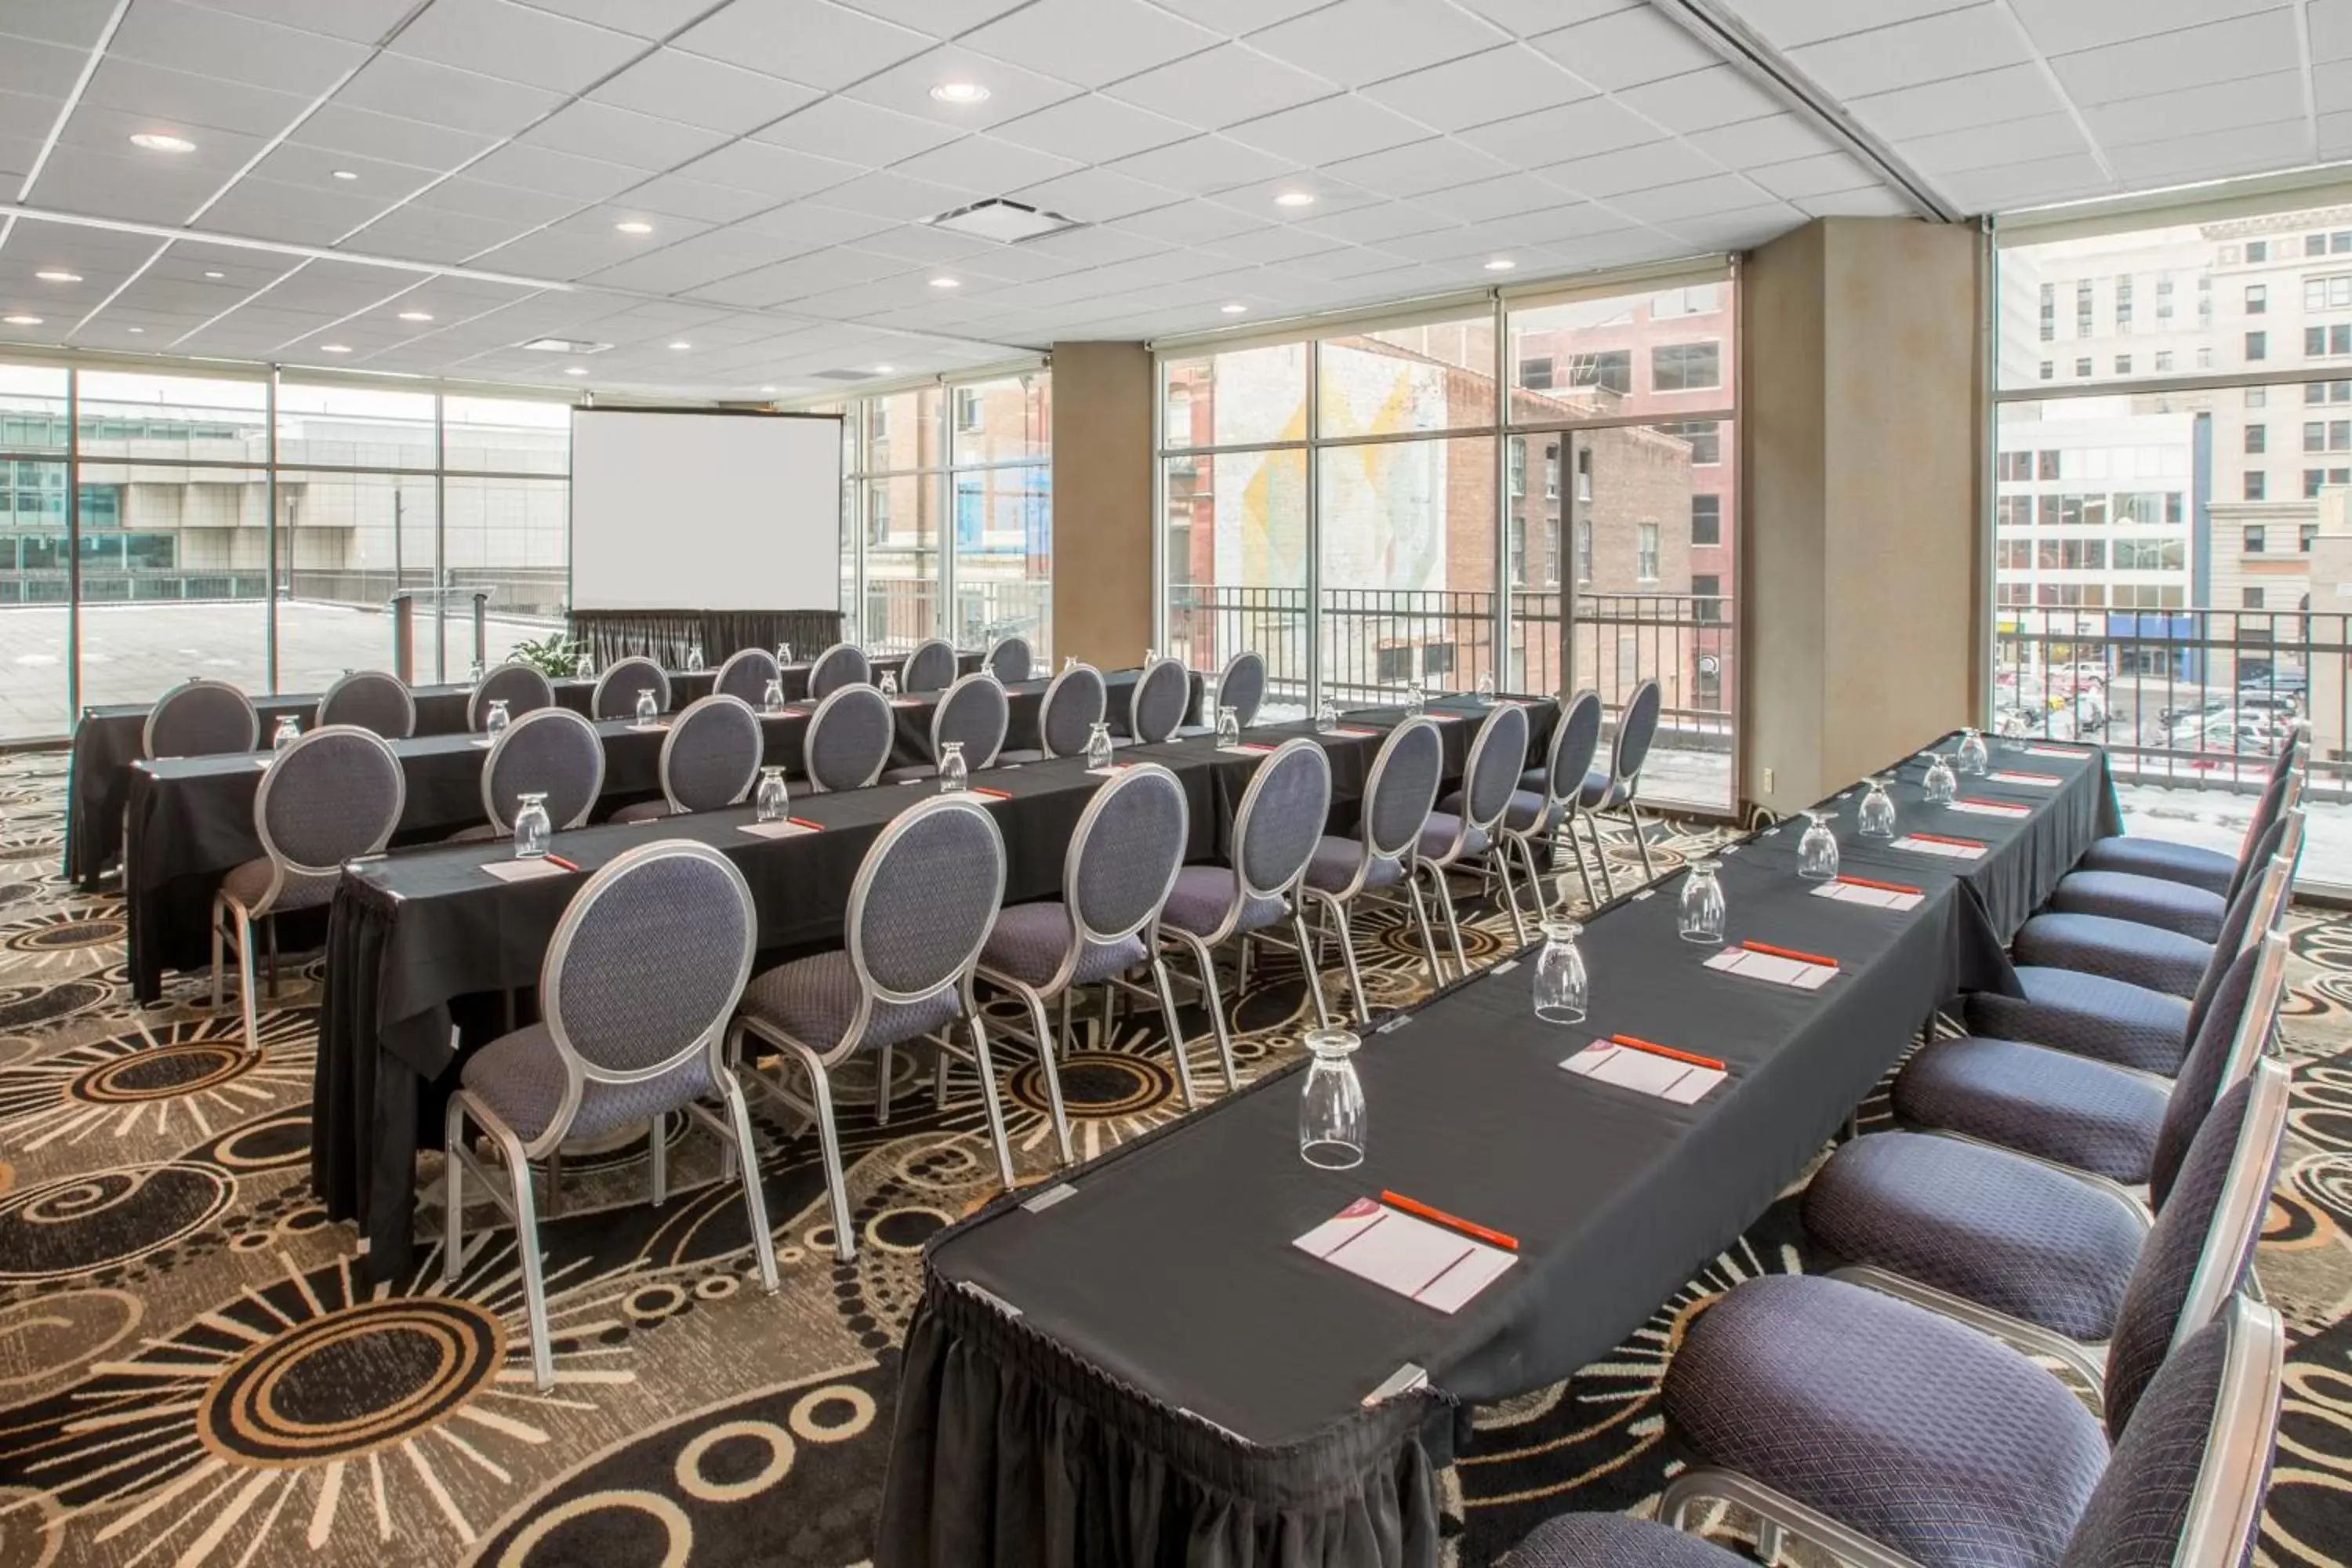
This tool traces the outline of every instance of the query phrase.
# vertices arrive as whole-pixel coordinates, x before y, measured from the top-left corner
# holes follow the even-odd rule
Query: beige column
[[[1818,220],[1763,247],[1743,264],[1743,446],[1741,796],[1780,812],[1800,807],[1973,717],[1984,654],[1986,583],[1979,245],[1973,229],[1901,219],[1835,218]]]
[[[1152,356],[1141,342],[1086,342],[1055,344],[1052,352],[1053,395],[1052,473],[1055,552],[1052,641],[1056,661],[1069,654],[1107,670],[1135,666],[1152,639],[1153,550]]]
[[[2342,643],[2352,611],[2352,489],[2332,486],[2322,490],[2318,507],[2319,529],[2312,542],[2307,566],[2310,587],[2306,637],[2312,644]],[[2346,755],[2346,660],[2314,656],[2307,659],[2307,712],[2313,726],[2314,756],[2322,761],[2338,761]]]

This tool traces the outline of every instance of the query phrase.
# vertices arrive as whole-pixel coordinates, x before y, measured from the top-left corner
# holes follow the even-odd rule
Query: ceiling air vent
[[[1030,240],[1077,226],[1072,219],[1016,202],[992,198],[929,219],[929,226],[1007,245]]]
[[[614,346],[611,343],[549,337],[529,340],[518,345],[522,351],[571,355],[584,355],[605,352]]]

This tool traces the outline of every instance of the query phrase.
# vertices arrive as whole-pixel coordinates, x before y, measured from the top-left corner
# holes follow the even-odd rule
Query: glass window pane
[[[394,593],[411,590],[415,643],[410,679],[421,683],[467,677],[470,650],[446,668],[435,657],[436,600],[431,592],[436,547],[434,481],[429,474],[360,474],[281,469],[278,481],[280,591],[278,616],[280,689],[319,691],[350,668],[395,670]],[[461,599],[452,613],[467,614],[470,604]]]
[[[570,405],[560,402],[507,398],[447,396],[443,401],[445,465],[450,469],[479,472],[568,475],[570,467]]]
[[[953,460],[959,467],[1041,459],[1049,454],[1051,375],[1040,372],[948,389],[951,404]]]
[[[1172,448],[1304,439],[1306,432],[1307,343],[1289,343],[1162,361],[1164,445]]]
[[[1737,356],[1729,285],[1719,282],[1515,310],[1510,315],[1508,349],[1513,375],[1512,422],[1520,424],[1727,406],[1731,401],[1730,375]]]
[[[1193,668],[1213,674],[1237,651],[1255,648],[1268,660],[1268,714],[1294,718],[1305,713],[1307,698],[1307,466],[1304,449],[1166,458],[1168,618],[1171,652]]]
[[[271,521],[267,469],[84,460],[79,476],[93,526],[86,529],[82,576],[82,700],[86,704],[150,700],[188,675],[226,680],[254,693],[270,690],[267,665]],[[185,429],[208,418],[202,394],[181,388],[142,433],[107,435],[95,444],[134,448],[203,450],[220,438]],[[118,414],[94,414],[84,403],[83,429],[118,420]],[[163,433],[173,421],[183,426],[178,433]],[[85,389],[99,377],[85,374]]]
[[[268,387],[266,382],[88,370],[80,374],[80,438],[83,458],[108,457],[234,464],[264,462],[268,455]]]
[[[42,367],[0,366],[0,739],[17,740],[61,735],[68,731],[68,623],[66,567],[65,464],[32,455],[65,451],[67,373]]]
[[[499,663],[516,642],[542,637],[562,626],[568,586],[568,482],[561,479],[507,479],[450,475],[443,482],[445,515],[442,571],[443,678],[462,680],[473,658],[472,595],[485,591],[485,663]],[[420,624],[418,644],[428,648],[433,641]],[[414,570],[415,558],[404,547],[403,562]]]
[[[938,512],[940,474],[904,474],[866,481],[865,525],[867,555],[866,600],[861,626],[863,641],[870,650],[902,653],[922,639],[938,634],[939,622],[938,591],[940,579],[940,533]]]
[[[1495,485],[1495,441],[1484,437],[1333,447],[1319,453],[1323,689],[1342,707],[1390,700],[1414,681],[1431,690],[1469,689],[1493,667]]]
[[[866,453],[858,470],[872,473],[945,467],[945,450],[941,441],[940,415],[945,403],[943,388],[930,384],[866,400]]]
[[[1318,383],[1319,434],[1328,439],[1491,426],[1495,411],[1493,322],[1489,314],[1470,319],[1328,340],[1319,344]]]
[[[956,613],[949,634],[960,647],[983,649],[1001,637],[1017,635],[1026,638],[1040,659],[1050,658],[1050,612],[1053,567],[1050,468],[1038,466],[961,472],[956,475]]]
[[[430,393],[393,392],[357,387],[287,384],[280,384],[278,402],[278,463],[381,468],[430,468],[434,464],[434,399]]]

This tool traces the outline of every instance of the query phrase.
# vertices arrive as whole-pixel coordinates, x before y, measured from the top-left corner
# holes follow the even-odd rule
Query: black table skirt
[[[667,667],[683,666],[691,648],[698,646],[714,666],[733,650],[749,647],[773,647],[789,641],[798,655],[808,657],[840,640],[843,617],[837,611],[741,611],[656,610],[652,611],[575,611],[569,616],[571,637],[586,644],[600,668],[615,658],[632,655],[649,655]]]

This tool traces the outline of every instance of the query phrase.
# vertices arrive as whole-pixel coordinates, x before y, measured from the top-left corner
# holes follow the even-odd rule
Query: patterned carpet
[[[813,1140],[761,1128],[784,1288],[771,1299],[752,1286],[741,1205],[702,1132],[674,1132],[669,1204],[646,1205],[645,1137],[566,1158],[560,1217],[546,1221],[558,1384],[543,1395],[531,1385],[512,1238],[501,1231],[474,1252],[454,1295],[439,1293],[437,1248],[408,1280],[371,1289],[351,1272],[349,1228],[328,1224],[306,1181],[317,963],[297,969],[250,1054],[232,1016],[209,1016],[196,976],[175,980],[168,1005],[142,1010],[128,1000],[119,900],[77,894],[56,879],[65,802],[62,756],[0,758],[0,1568],[171,1563],[431,1565],[857,1564],[866,1558],[891,1414],[897,1352],[927,1237],[988,1197],[992,1170],[969,1071],[937,1112],[907,1056],[891,1127],[874,1128],[868,1085],[843,1097],[860,1258],[834,1261]],[[2287,1037],[2299,1068],[2293,1138],[2260,1261],[2263,1283],[2294,1333],[2287,1421],[2262,1561],[2289,1565],[2352,1562],[2352,920],[2297,914]],[[1538,1520],[1569,1509],[1647,1509],[1675,1464],[1654,1400],[1659,1375],[1693,1305],[1743,1277],[1810,1264],[1787,1198],[1614,1355],[1568,1384],[1480,1413],[1475,1442],[1444,1478],[1454,1563],[1488,1564]],[[1086,1150],[1100,1150],[1181,1114],[1169,1058],[1150,1014],[1107,1031],[1094,1019],[1064,1077]],[[1306,1012],[1297,973],[1264,964],[1242,1003],[1244,1073],[1286,1058]],[[1048,1170],[1046,1106],[1034,1070],[1015,1074],[1008,1106],[1024,1180]],[[1411,937],[1391,925],[1361,936],[1380,998],[1409,1001],[1422,983]],[[1475,961],[1500,953],[1508,926],[1487,916],[1465,932]],[[1666,832],[1663,865],[1708,841]]]

